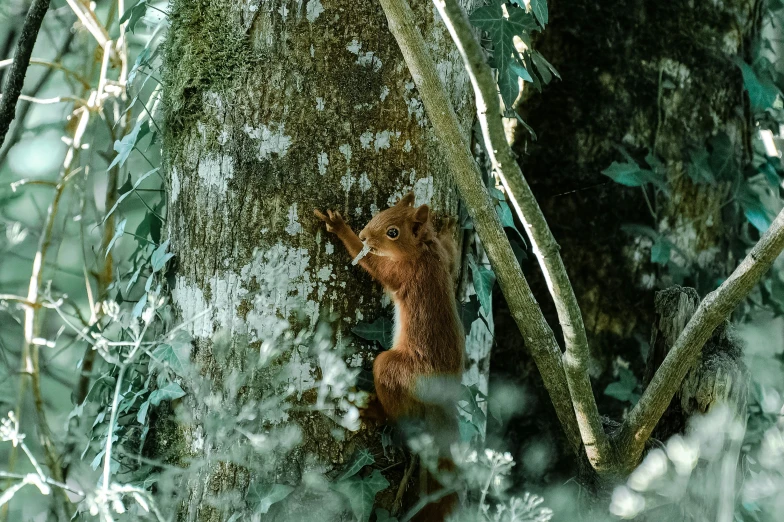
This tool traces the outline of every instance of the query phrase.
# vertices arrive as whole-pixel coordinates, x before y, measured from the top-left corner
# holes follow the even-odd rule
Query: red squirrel
[[[454,469],[448,454],[448,445],[458,439],[455,391],[462,375],[465,335],[458,315],[454,291],[454,283],[457,264],[457,246],[452,235],[454,226],[447,226],[436,234],[427,205],[413,206],[415,196],[410,192],[395,205],[377,214],[357,236],[345,222],[339,212],[328,210],[326,215],[316,210],[315,215],[326,223],[327,231],[336,234],[352,257],[390,294],[395,306],[395,328],[392,348],[379,354],[374,361],[373,370],[376,395],[386,417],[392,421],[407,419],[425,421],[425,429],[435,436],[441,459],[440,468]],[[442,520],[457,499],[451,498],[440,506],[441,514],[433,512],[439,505],[432,505],[417,516],[419,520]]]

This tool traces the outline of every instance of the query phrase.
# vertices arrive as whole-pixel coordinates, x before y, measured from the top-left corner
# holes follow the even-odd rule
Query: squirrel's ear
[[[414,217],[414,221],[420,223],[424,223],[428,221],[429,215],[429,209],[428,205],[424,204],[416,209]]]
[[[396,205],[397,206],[412,206],[414,202],[415,198],[415,196],[414,192],[410,192],[404,196],[400,199]]]

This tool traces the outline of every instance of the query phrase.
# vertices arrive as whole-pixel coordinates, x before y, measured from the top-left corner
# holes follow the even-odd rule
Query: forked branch
[[[751,291],[784,249],[784,210],[782,210],[759,241],[725,282],[717,289],[705,297],[656,372],[644,393],[625,421],[617,439],[617,445],[625,461],[620,464],[628,471],[637,464],[647,440],[707,341],[715,329]]]

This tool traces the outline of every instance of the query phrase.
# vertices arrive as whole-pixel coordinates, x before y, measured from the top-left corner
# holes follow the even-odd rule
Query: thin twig
[[[17,112],[16,125],[10,130],[10,134],[0,148],[0,165],[4,163],[6,157],[10,150],[20,139],[24,131],[24,123],[30,110],[32,105],[28,102],[18,103]],[[69,31],[53,60],[47,64],[48,66],[37,82],[30,90],[27,94],[31,96],[36,96],[41,89],[45,86],[55,69],[63,66],[60,63],[63,57],[68,51],[75,36],[75,33]],[[41,63],[43,62],[34,58],[30,60],[31,64]],[[89,89],[89,84],[81,83],[85,89]],[[80,77],[80,82],[85,79]],[[69,70],[67,71],[76,74]]]
[[[48,67],[51,70],[59,70],[78,81],[85,89],[89,89],[91,87],[88,81],[76,72],[64,66],[59,62],[59,58],[53,61],[49,61],[37,58],[32,58],[28,61],[30,65],[39,65]],[[0,60],[0,68],[5,68],[13,63],[13,59],[9,59],[5,60]],[[70,32],[68,40],[72,39]]]
[[[464,12],[456,0],[433,0],[462,57],[476,96],[477,113],[487,152],[495,172],[503,184],[519,219],[523,224],[539,262],[549,291],[553,299],[564,337],[566,351],[563,357],[563,364],[581,435],[589,461],[596,470],[612,466],[610,446],[603,428],[591,386],[588,370],[589,348],[581,312],[556,242],[541,210],[508,144],[503,126],[496,84],[481,47]]]
[[[49,7],[49,0],[33,0],[26,16],[13,58],[13,63],[4,82],[2,91],[4,95],[0,101],[0,146],[2,146],[11,123],[15,116],[16,104],[21,93],[33,48],[44,17]]]
[[[527,283],[481,179],[481,175],[462,132],[453,108],[437,73],[437,69],[418,29],[411,9],[406,0],[379,0],[387,18],[389,27],[399,46],[416,85],[454,179],[497,275],[499,283],[518,327],[535,360],[571,447],[576,451],[582,444],[561,358],[561,350]]]
[[[617,440],[618,454],[624,456],[623,468],[629,470],[638,463],[649,436],[679,388],[683,379],[696,360],[704,345],[718,325],[728,317],[741,300],[745,298],[768,270],[784,248],[784,210],[782,210],[765,233],[727,280],[717,289],[707,295],[687,324],[660,366],[639,401],[629,414],[620,431]]]

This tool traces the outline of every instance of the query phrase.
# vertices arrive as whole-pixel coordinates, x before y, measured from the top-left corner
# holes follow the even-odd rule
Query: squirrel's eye
[[[386,234],[390,239],[396,239],[399,235],[399,230],[395,227],[391,227],[387,229]]]

